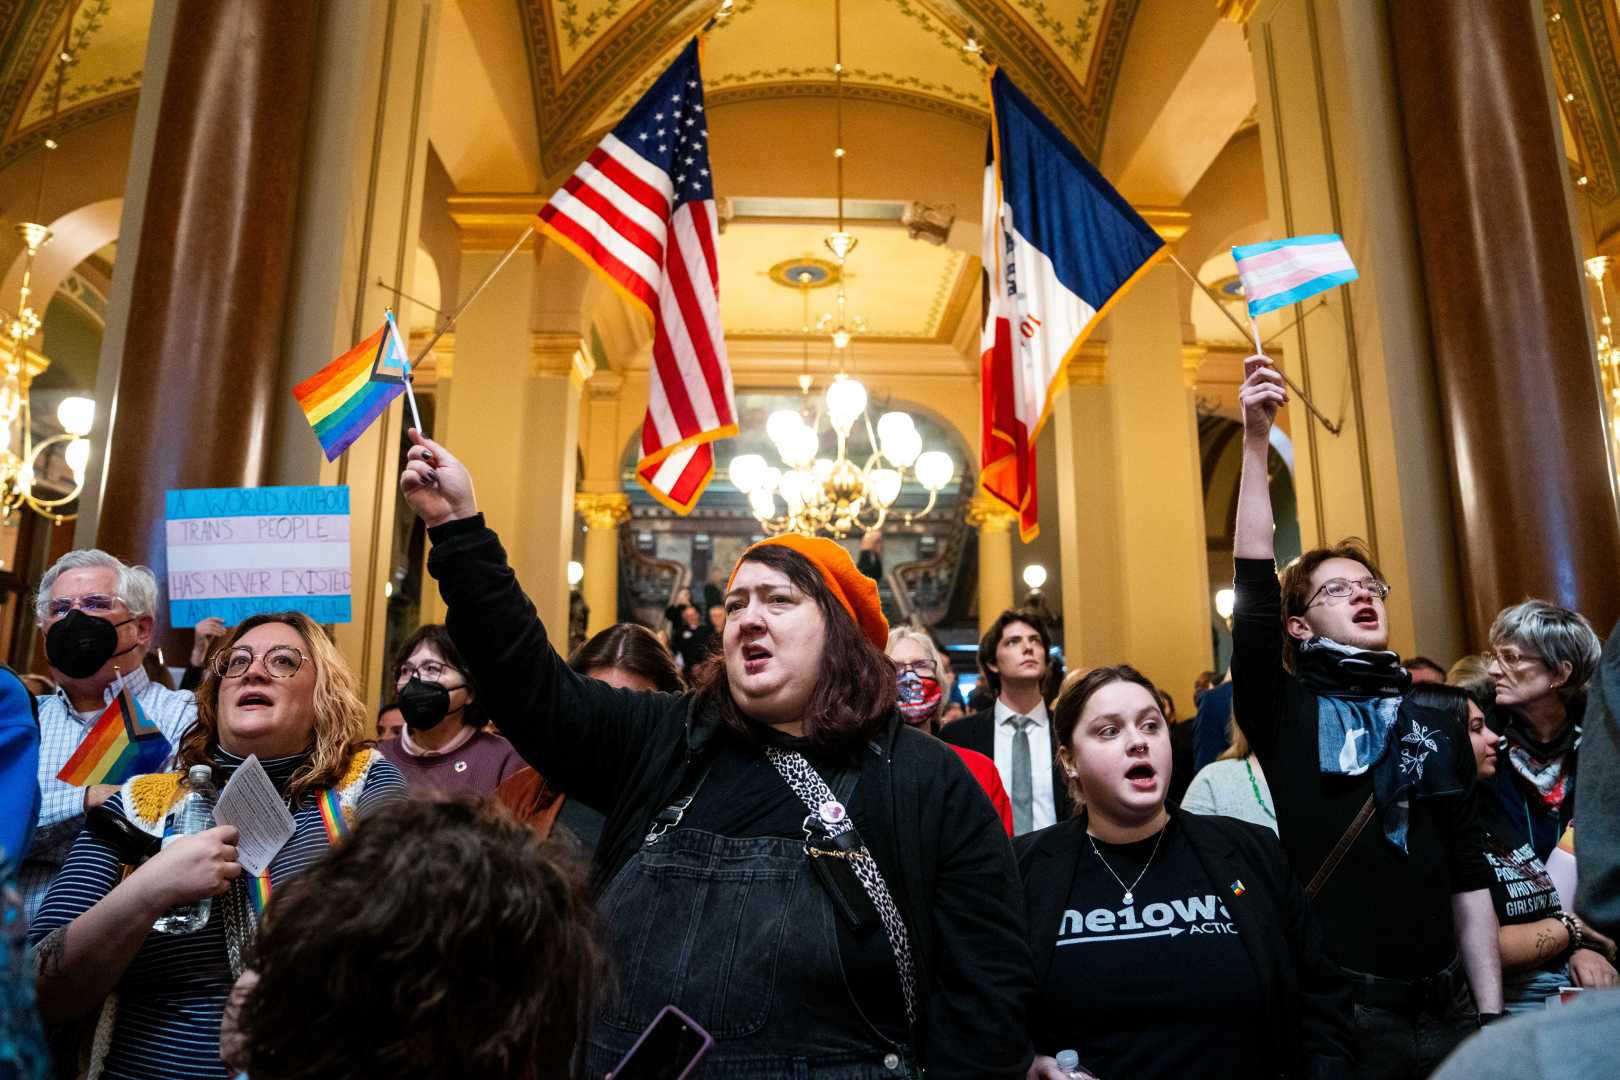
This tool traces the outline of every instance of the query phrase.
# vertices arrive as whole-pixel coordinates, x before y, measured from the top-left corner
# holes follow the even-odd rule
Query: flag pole
[[[405,359],[404,388],[414,425],[417,430],[426,434],[422,425],[412,385],[414,378],[414,366],[408,358],[393,313],[393,308],[390,306],[385,309],[385,315],[388,325],[388,331],[399,350],[400,356]],[[378,285],[383,284],[380,278]]]
[[[454,327],[458,319],[518,251],[537,231],[532,224],[525,229],[459,305],[447,315],[444,324],[437,329],[412,362],[413,368],[422,361],[441,338]]]
[[[1251,317],[1249,327],[1245,327],[1213,290],[1193,273],[1172,251],[1169,256],[1174,265],[1208,296],[1215,306],[1246,339],[1252,335],[1256,355],[1265,355],[1257,321]],[[1341,433],[1342,425],[1330,421],[1282,369],[1272,365],[1313,417],[1319,420],[1329,433],[1336,436]]]

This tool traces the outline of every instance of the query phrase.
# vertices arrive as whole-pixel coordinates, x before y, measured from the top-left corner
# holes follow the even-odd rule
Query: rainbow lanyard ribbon
[[[336,847],[346,840],[351,830],[342,812],[341,801],[336,789],[328,788],[318,797],[317,805],[330,847]],[[261,916],[270,899],[272,884],[269,870],[267,866],[265,871],[251,880],[248,887],[248,894],[256,917]]]

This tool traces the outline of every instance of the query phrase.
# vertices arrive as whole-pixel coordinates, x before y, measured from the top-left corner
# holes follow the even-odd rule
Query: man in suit
[[[942,728],[940,736],[944,741],[978,751],[993,759],[1012,803],[1015,836],[1043,828],[1069,817],[1072,809],[1065,782],[1056,759],[1054,730],[1041,690],[1048,669],[1050,641],[1045,622],[1038,613],[1026,610],[1008,610],[999,615],[979,643],[978,664],[982,682],[996,696],[992,706]]]

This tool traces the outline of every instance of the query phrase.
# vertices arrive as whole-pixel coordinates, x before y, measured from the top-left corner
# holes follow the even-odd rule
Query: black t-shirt
[[[710,759],[709,771],[680,825],[735,839],[768,837],[804,841],[803,824],[809,810],[763,753],[763,744],[801,752],[836,791],[840,774],[854,772],[854,763],[811,753],[803,740],[787,737],[769,729],[759,729],[757,746],[735,737],[721,738]],[[907,1042],[907,1025],[893,950],[881,925],[856,933],[843,918],[835,915],[839,953],[851,992],[858,1007],[884,1036],[899,1044]],[[867,834],[859,785],[844,803],[858,831]],[[812,876],[809,887],[819,889],[824,887]]]
[[[1040,995],[1037,1050],[1048,1055],[1073,1048],[1082,1066],[1105,1080],[1253,1076],[1263,1073],[1265,1019],[1259,977],[1222,900],[1242,882],[1212,882],[1182,831],[1172,823],[1149,864],[1156,837],[1128,845],[1095,844],[1109,867],[1128,887],[1142,873],[1130,906],[1122,904],[1123,889],[1086,844],[1076,862],[1067,907],[1057,931],[1052,962]]]
[[[1549,918],[1561,908],[1559,894],[1542,861],[1528,841],[1513,850],[1492,835],[1485,846],[1485,857],[1493,872],[1490,890],[1499,923],[1505,925],[1523,924]],[[1560,956],[1541,966],[1546,970],[1553,971],[1563,969],[1565,959]]]
[[[1323,923],[1328,950],[1345,968],[1391,978],[1415,979],[1443,970],[1457,955],[1451,895],[1488,888],[1493,876],[1482,855],[1485,833],[1479,817],[1471,746],[1462,734],[1451,739],[1457,773],[1467,786],[1461,795],[1411,799],[1405,854],[1388,841],[1377,815],[1364,828],[1312,904]],[[1373,771],[1354,776],[1324,774],[1319,765],[1317,696],[1283,668],[1280,586],[1271,560],[1236,559],[1232,673],[1234,717],[1264,768],[1284,850],[1302,883],[1313,876],[1356,817],[1373,789]]]

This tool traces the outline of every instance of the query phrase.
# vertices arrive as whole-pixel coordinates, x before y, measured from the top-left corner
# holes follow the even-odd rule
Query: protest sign
[[[231,626],[251,614],[295,609],[322,623],[346,623],[352,618],[348,486],[279,487],[172,490],[165,493],[170,624],[185,628],[213,615]]]

